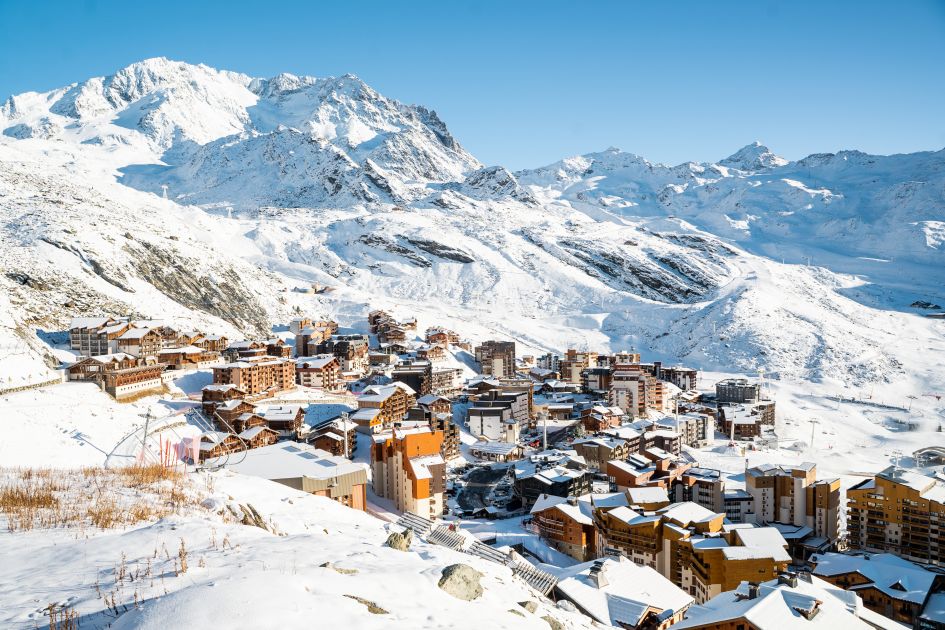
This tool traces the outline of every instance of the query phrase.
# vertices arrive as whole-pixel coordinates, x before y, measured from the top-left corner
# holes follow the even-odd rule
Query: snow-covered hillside
[[[67,627],[156,629],[189,625],[240,629],[261,627],[392,628],[592,628],[590,618],[558,608],[532,590],[506,566],[415,539],[408,551],[397,551],[383,544],[391,531],[403,531],[365,513],[267,480],[222,471],[146,484],[128,482],[120,472],[92,468],[86,472],[47,471],[20,486],[51,490],[59,505],[16,520],[3,514],[0,552],[6,560],[0,567],[0,624],[5,628],[50,627],[49,607],[74,612],[77,624]],[[482,594],[472,601],[462,601],[437,586],[445,566],[467,564],[481,573]],[[18,474],[0,469],[0,479],[8,485]],[[253,510],[259,518],[245,525],[239,519]],[[37,581],[36,566],[43,566],[42,579]]]
[[[783,378],[861,385],[874,382],[942,391],[942,348],[942,323],[924,318],[914,302],[945,303],[945,152],[881,157],[850,151],[787,162],[756,143],[715,164],[659,165],[613,149],[514,174],[500,166],[483,166],[460,145],[433,111],[387,99],[353,76],[319,79],[286,75],[265,79],[153,58],[102,77],[44,93],[13,96],[0,109],[0,259],[3,263],[0,343],[18,358],[0,362],[3,381],[38,380],[53,362],[36,331],[57,329],[74,313],[126,312],[187,322],[211,331],[255,333],[300,311],[337,317],[345,324],[360,323],[369,307],[384,307],[455,327],[473,337],[508,336],[532,350],[591,347],[641,350],[651,357],[723,371],[753,371],[761,367]],[[920,354],[931,376],[913,379],[909,364]],[[334,288],[315,296],[291,290],[315,282]]]

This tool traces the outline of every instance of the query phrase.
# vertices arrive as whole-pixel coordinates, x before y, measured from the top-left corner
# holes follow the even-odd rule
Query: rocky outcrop
[[[484,575],[467,564],[458,563],[444,568],[438,586],[447,593],[459,599],[471,601],[481,596],[483,591],[480,581]]]
[[[411,529],[407,528],[403,533],[393,532],[389,535],[385,542],[386,546],[396,550],[405,552],[409,550],[413,537],[413,533]]]

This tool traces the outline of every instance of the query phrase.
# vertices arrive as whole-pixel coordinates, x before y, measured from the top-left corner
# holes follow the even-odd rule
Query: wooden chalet
[[[103,389],[118,400],[143,393],[163,391],[163,381],[161,377],[164,367],[151,358],[146,359],[135,357],[125,353],[117,353],[84,358],[68,366],[66,370],[69,380],[80,380],[96,382]]]
[[[291,358],[294,347],[283,340],[278,338],[266,340],[266,355],[281,358]]]
[[[238,436],[245,444],[249,448],[258,448],[276,443],[279,439],[279,433],[263,424],[250,427],[241,431]]]
[[[199,461],[201,462],[226,455],[232,453],[246,450],[244,442],[235,434],[223,432],[206,432],[200,436],[199,449]]]
[[[220,361],[222,356],[217,352],[205,350],[196,346],[191,345],[183,347],[165,348],[158,351],[157,355],[159,363],[166,365],[170,369],[195,369],[209,366]]]
[[[163,348],[163,338],[156,330],[147,328],[130,328],[117,338],[116,344],[117,350],[137,357],[154,356]]]
[[[301,429],[304,417],[304,411],[300,405],[279,405],[261,408],[257,408],[255,413],[264,419],[269,427],[278,432],[284,437],[296,437]]]

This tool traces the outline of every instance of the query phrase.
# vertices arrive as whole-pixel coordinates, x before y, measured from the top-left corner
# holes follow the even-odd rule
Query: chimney
[[[578,498],[574,496],[570,496],[566,498],[569,505],[576,506],[578,502]]]
[[[605,574],[605,565],[603,560],[597,560],[591,568],[589,574],[590,579],[596,588],[600,589],[608,585],[609,583]]]
[[[757,599],[759,595],[760,591],[760,584],[757,582],[749,582],[748,589],[748,595],[747,599],[752,600]]]
[[[798,582],[798,575],[794,572],[787,571],[779,573],[778,578],[778,585],[785,585],[796,589]]]

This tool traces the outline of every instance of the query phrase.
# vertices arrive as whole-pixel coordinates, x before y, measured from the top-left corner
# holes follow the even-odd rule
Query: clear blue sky
[[[240,2],[139,2],[0,0],[0,97],[29,90],[42,91],[112,71],[144,57],[163,56],[267,77],[282,71],[320,76],[354,72],[385,95],[435,108],[461,142],[484,162],[518,168],[538,166],[567,156],[616,146],[659,162],[716,160],[757,138],[788,159],[851,147],[879,154],[945,148],[945,0],[676,2],[558,2],[553,0],[490,2]]]

